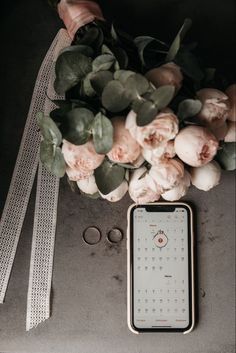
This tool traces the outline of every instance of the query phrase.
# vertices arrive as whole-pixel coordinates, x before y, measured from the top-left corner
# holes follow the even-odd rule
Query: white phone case
[[[189,209],[190,213],[191,240],[191,284],[192,294],[191,298],[192,304],[192,323],[191,327],[187,330],[182,333],[185,334],[189,333],[193,330],[195,323],[195,298],[194,289],[195,291],[194,285],[195,281],[194,276],[194,244],[193,221],[193,212],[191,207],[187,203],[181,202],[157,202],[155,203],[143,204],[140,206],[163,205],[180,205],[178,206],[184,205]],[[137,206],[137,204],[133,204],[128,208],[127,215],[127,272],[127,321],[130,331],[136,334],[140,334],[141,332],[134,328],[132,324],[132,318],[131,320],[132,313],[132,309],[131,276],[130,270],[131,266],[130,237],[130,216],[131,210]]]

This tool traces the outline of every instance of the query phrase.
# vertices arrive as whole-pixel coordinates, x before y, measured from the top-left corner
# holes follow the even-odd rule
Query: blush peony
[[[198,118],[203,124],[207,126],[216,128],[222,126],[227,118],[229,113],[229,100],[226,94],[216,89],[210,88],[205,88],[198,91],[197,94],[198,99],[202,102],[202,107],[201,111],[197,115]]]
[[[175,140],[175,149],[176,153],[181,160],[187,164],[191,166],[197,167],[206,164],[212,160],[217,152],[218,142],[215,136],[207,129],[203,127],[197,126],[188,126],[180,131]]]
[[[160,162],[158,165],[152,166],[149,172],[146,177],[148,181],[149,185],[152,190],[157,192],[161,191],[161,193],[171,189],[179,184],[180,180],[183,178],[184,174],[184,166],[182,162],[176,159],[169,159],[171,160]]]
[[[147,169],[146,167],[142,167],[134,171],[130,179],[129,186],[129,194],[133,201],[139,204],[157,201],[160,197],[160,192],[158,191],[153,191],[150,187],[148,181],[146,177]]]
[[[181,87],[183,79],[183,76],[179,66],[172,62],[171,62],[150,70],[145,75],[148,80],[153,83],[154,86],[158,88],[159,87],[165,85],[174,85],[177,92]]]
[[[102,163],[105,156],[100,154],[97,154],[94,148],[92,141],[88,141],[88,142],[82,145],[75,145],[71,143],[66,140],[63,140],[62,151],[65,161],[68,166],[66,171],[70,180],[79,181],[77,180],[85,179],[92,175],[94,170]]]
[[[174,113],[170,109],[166,109],[159,113],[154,120],[150,123],[142,127],[136,125],[136,113],[132,111],[128,114],[126,121],[126,127],[129,131],[133,138],[145,149],[154,149],[166,142],[173,139],[177,135],[178,131],[178,120]]]
[[[115,162],[122,163],[132,163],[136,161],[139,157],[141,153],[141,149],[139,145],[126,128],[125,125],[125,118],[121,117],[116,117],[111,120],[114,128],[114,135],[113,146],[107,155],[109,159]]]
[[[221,169],[219,165],[216,161],[213,161],[203,166],[196,168],[192,168],[190,172],[191,174],[191,180],[193,185],[199,189],[204,191],[208,191],[215,186],[219,184],[220,179],[221,175]]]
[[[168,201],[174,201],[178,200],[187,194],[188,188],[189,188],[191,183],[190,180],[190,175],[185,169],[183,178],[181,178],[178,184],[178,185],[162,194],[162,198]]]

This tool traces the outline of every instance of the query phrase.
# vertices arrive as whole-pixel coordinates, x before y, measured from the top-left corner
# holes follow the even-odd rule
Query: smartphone
[[[173,203],[159,202],[154,204],[131,205],[128,210],[127,254],[128,276],[128,302],[128,325],[131,331],[135,333],[152,332],[181,332],[185,334],[189,332],[193,329],[195,320],[194,299],[194,251],[193,228],[193,212],[191,207],[187,203],[179,202]]]

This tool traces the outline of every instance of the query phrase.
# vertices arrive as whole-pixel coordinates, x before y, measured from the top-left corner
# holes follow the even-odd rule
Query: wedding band
[[[118,228],[113,228],[108,232],[107,237],[107,239],[110,243],[115,244],[120,242],[123,238],[123,232]]]
[[[101,238],[102,237],[101,232],[98,228],[93,226],[89,226],[89,227],[85,229],[82,236],[85,243],[89,245],[95,245],[100,242]]]

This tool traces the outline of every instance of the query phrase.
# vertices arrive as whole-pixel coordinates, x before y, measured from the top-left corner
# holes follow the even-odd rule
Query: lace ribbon
[[[37,112],[42,111],[48,114],[53,108],[53,104],[46,95],[52,99],[56,99],[63,98],[57,96],[54,91],[52,85],[54,78],[54,62],[60,50],[65,47],[71,45],[71,40],[66,30],[61,29],[56,36],[43,61],[36,82],[27,119],[18,155],[6,201],[2,215],[0,226],[0,303],[3,303],[23,223],[36,172],[38,167],[37,191],[33,234],[27,306],[27,312],[26,329],[28,330],[36,326],[50,316],[50,296],[55,234],[57,210],[57,204],[59,185],[59,180],[50,174],[43,168],[39,162],[39,147],[41,138],[36,119]]]

